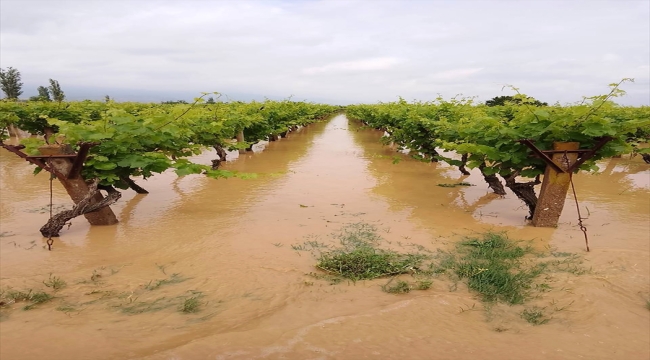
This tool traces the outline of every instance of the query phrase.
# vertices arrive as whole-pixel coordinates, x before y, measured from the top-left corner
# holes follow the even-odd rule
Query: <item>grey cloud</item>
[[[629,95],[622,103],[649,104],[650,56],[650,13],[647,1],[535,1],[531,0],[513,1],[374,1],[370,7],[368,1],[159,1],[149,0],[125,1],[1,0],[0,5],[0,67],[17,67],[23,75],[27,95],[50,78],[58,79],[64,87],[79,89],[111,89],[131,94],[144,93],[197,94],[201,91],[263,95],[282,98],[294,93],[296,98],[325,99],[339,103],[369,102],[394,100],[400,95],[406,98],[432,99],[438,92],[448,97],[460,93],[487,98],[501,94],[502,83],[513,83],[525,92],[550,102],[579,100],[581,96],[608,91],[606,85],[623,77],[635,77],[637,82],[624,86]]]

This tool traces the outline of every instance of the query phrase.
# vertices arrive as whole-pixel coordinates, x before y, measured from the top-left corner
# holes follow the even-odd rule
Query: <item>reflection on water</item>
[[[397,296],[380,292],[383,280],[334,285],[304,275],[315,270],[313,257],[290,248],[310,238],[325,242],[344,224],[360,222],[372,223],[395,248],[407,243],[446,250],[464,235],[487,230],[508,231],[512,238],[533,239],[535,247],[583,254],[581,233],[576,227],[575,209],[568,201],[558,229],[537,229],[525,225],[525,209],[513,195],[500,198],[490,193],[477,172],[467,177],[447,166],[413,161],[378,143],[382,133],[361,128],[339,115],[327,123],[315,124],[268,146],[264,152],[233,156],[224,169],[260,174],[256,179],[213,180],[198,176],[176,177],[173,173],[156,176],[141,183],[151,194],[138,196],[128,191],[114,208],[121,221],[117,226],[91,227],[80,218],[55,241],[55,251],[47,252],[38,231],[48,214],[25,211],[48,205],[48,176],[32,176],[30,167],[12,154],[0,151],[0,230],[14,235],[0,237],[0,287],[45,289],[42,282],[52,272],[69,283],[52,302],[29,311],[4,311],[0,328],[0,359],[70,358],[119,359],[129,358],[176,359],[328,358],[335,359],[378,358],[521,358],[534,359],[591,358],[649,358],[650,314],[643,306],[650,295],[650,198],[647,166],[637,159],[614,159],[602,163],[602,175],[576,175],[575,184],[587,221],[593,251],[584,260],[595,272],[567,279],[557,303],[572,306],[547,325],[532,328],[518,318],[519,308],[495,306],[489,311],[458,312],[478,302],[465,288],[453,292],[439,279],[429,291]],[[180,300],[199,295],[203,308],[198,314],[184,314],[177,310]],[[55,186],[54,203],[68,204],[64,190]],[[469,181],[477,186],[448,188],[436,185]],[[151,286],[174,275],[183,281]],[[196,159],[208,164],[215,154],[207,152]],[[393,156],[401,156],[405,160],[393,165]]]

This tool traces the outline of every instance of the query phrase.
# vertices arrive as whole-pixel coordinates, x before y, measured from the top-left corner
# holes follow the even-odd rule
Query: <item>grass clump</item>
[[[413,283],[408,282],[403,280],[398,280],[394,285],[390,285],[395,278],[391,278],[386,284],[381,287],[384,292],[395,294],[403,294],[408,293],[413,290],[427,290],[431,288],[433,281],[429,279],[424,279],[418,280]]]
[[[318,258],[317,268],[353,281],[374,279],[376,278],[413,272],[422,262],[427,257],[417,253],[400,253],[390,250],[378,248],[381,237],[376,233],[377,229],[373,225],[361,224],[348,225],[338,236],[342,247],[321,252]]]
[[[199,296],[194,296],[184,300],[182,304],[180,305],[179,310],[180,312],[185,313],[195,313],[201,310],[200,309],[201,304],[199,300]]]
[[[27,291],[18,291],[10,290],[3,292],[1,302],[2,306],[7,306],[14,303],[21,302],[30,302],[22,308],[24,310],[30,310],[40,304],[46,303],[55,298],[51,295],[42,291],[33,292],[33,290],[31,289]]]
[[[165,285],[179,283],[184,281],[188,279],[186,278],[181,277],[179,273],[173,273],[169,278],[160,280],[152,280],[143,287],[147,290],[154,290],[160,288],[160,287]]]
[[[345,278],[353,281],[374,279],[380,277],[408,273],[410,272],[421,263],[423,256],[416,254],[402,254],[392,251],[380,249],[367,245],[361,245],[352,249],[341,249],[323,253],[318,260],[317,267],[326,271],[337,274]]]
[[[59,290],[63,288],[67,285],[67,283],[59,277],[51,275],[50,273],[48,280],[44,281],[43,282],[44,285],[51,288],[56,291],[57,290]]]
[[[536,264],[530,267],[523,267],[522,257],[533,252],[530,247],[522,247],[511,241],[504,234],[492,233],[486,233],[480,238],[472,238],[460,243],[455,254],[447,254],[439,263],[432,266],[432,270],[436,273],[452,272],[461,279],[466,279],[469,288],[479,293],[483,301],[491,302],[496,301],[503,301],[510,304],[522,304],[527,297],[532,282],[543,270],[545,266],[541,264]]]
[[[114,306],[120,308],[121,313],[132,315],[141,314],[147,312],[151,312],[160,311],[168,308],[174,305],[172,301],[166,297],[162,297],[149,301],[141,301],[133,300],[126,303]]]
[[[426,279],[428,280],[420,280],[416,282],[416,284],[415,288],[418,290],[426,290],[430,289],[433,283],[433,281]]]
[[[55,309],[58,311],[64,312],[65,313],[77,311],[77,309],[75,306],[68,304],[64,304],[59,306]]]
[[[459,186],[474,186],[473,184],[466,182],[460,182],[458,183],[441,183],[437,184],[437,186],[444,187],[449,187],[451,188]]]
[[[408,282],[400,280],[398,280],[394,285],[390,286],[387,284],[382,287],[383,291],[388,292],[386,293],[400,294],[409,293],[411,290],[411,286]]]
[[[524,309],[521,314],[521,317],[529,323],[536,326],[544,324],[551,320],[548,318],[544,312],[544,308],[535,307]]]

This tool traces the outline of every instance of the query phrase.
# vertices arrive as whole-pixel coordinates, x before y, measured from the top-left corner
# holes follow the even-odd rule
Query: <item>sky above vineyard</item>
[[[576,102],[583,96],[608,92],[607,85],[629,76],[637,82],[623,86],[629,94],[618,102],[637,105],[650,104],[650,0],[597,0],[443,1],[305,1],[183,1],[145,0],[122,1],[0,0],[0,67],[16,67],[22,75],[26,97],[36,94],[36,88],[52,78],[58,80],[70,99],[101,98],[107,93],[118,100],[156,101],[185,98],[190,99],[203,91],[219,91],[235,99],[284,98],[294,94],[294,99],[340,103],[391,101],[401,96],[408,100],[429,100],[440,94],[448,98],[460,93],[486,100],[494,96],[511,94],[501,87],[508,83],[545,102]]]

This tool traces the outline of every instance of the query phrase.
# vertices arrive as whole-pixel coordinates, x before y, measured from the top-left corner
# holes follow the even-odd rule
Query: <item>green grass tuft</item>
[[[432,272],[437,273],[443,273],[450,270],[461,279],[466,279],[469,288],[479,293],[483,301],[491,302],[502,301],[512,304],[522,304],[527,296],[532,282],[546,267],[542,264],[536,264],[530,267],[522,267],[522,258],[526,255],[532,253],[532,249],[528,247],[522,247],[511,241],[504,234],[486,233],[480,238],[473,238],[462,242],[458,245],[457,252],[453,254],[447,254],[439,263],[432,266]]]
[[[179,311],[185,313],[195,313],[201,310],[200,309],[201,304],[198,296],[195,296],[185,299],[179,308]]]
[[[323,253],[318,260],[317,267],[329,272],[337,274],[345,278],[353,281],[374,279],[380,277],[408,273],[422,262],[423,256],[416,254],[401,254],[396,252],[376,248],[372,246],[363,244],[353,249],[341,249]]]
[[[411,291],[411,287],[409,283],[401,280],[398,280],[394,285],[390,286],[389,287],[390,282],[382,287],[382,290],[388,293],[397,294],[401,294],[408,293]]]
[[[430,289],[433,283],[433,281],[429,280],[420,280],[416,282],[416,284],[415,288],[418,290],[426,290]]]
[[[531,307],[523,310],[520,316],[529,323],[536,326],[544,324],[551,320],[549,319],[544,312],[544,308],[535,307]]]
[[[174,305],[173,301],[165,297],[163,297],[150,301],[137,301],[137,299],[130,301],[125,304],[121,304],[114,307],[119,307],[122,313],[131,315],[140,314],[147,312],[151,312],[160,311],[168,308]]]
[[[160,287],[165,285],[179,283],[184,281],[188,279],[186,278],[181,277],[179,273],[173,273],[169,278],[160,280],[152,280],[147,284],[143,286],[147,290],[154,290],[160,288]]]
[[[48,302],[54,298],[53,296],[47,293],[41,291],[35,292],[31,289],[27,291],[17,291],[9,290],[3,293],[2,299],[3,306],[18,302],[27,302],[31,303],[23,307],[23,310],[30,310],[40,304]]]
[[[436,185],[442,187],[447,187],[451,188],[459,186],[474,186],[473,184],[465,182],[462,182],[458,183],[440,183]]]
[[[422,263],[426,256],[418,253],[400,253],[390,250],[380,249],[378,245],[382,239],[377,233],[376,227],[368,224],[360,223],[349,225],[343,228],[341,233],[336,236],[340,240],[341,247],[321,251],[317,259],[317,267],[327,272],[352,281],[368,280],[386,276],[411,273]]]
[[[50,273],[48,280],[42,282],[45,286],[50,287],[54,290],[59,290],[63,288],[67,285],[67,283],[59,277],[51,275]]]

